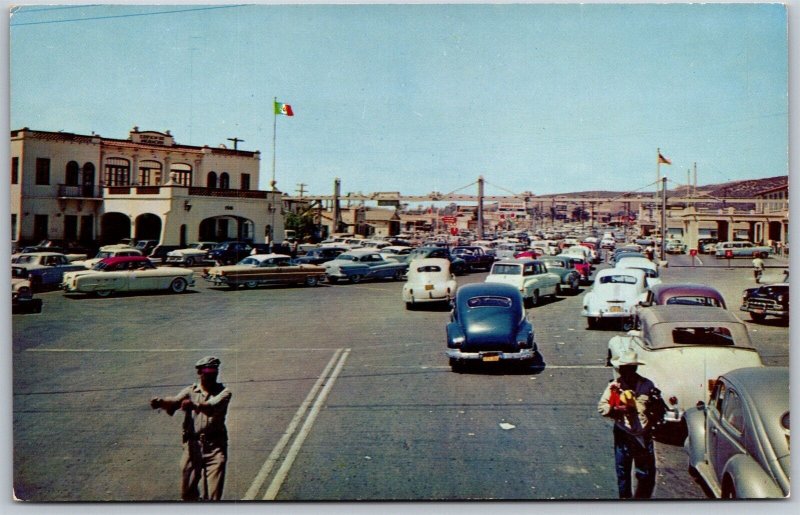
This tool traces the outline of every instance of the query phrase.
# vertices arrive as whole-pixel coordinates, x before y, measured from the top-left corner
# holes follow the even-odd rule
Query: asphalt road
[[[45,293],[43,314],[13,316],[14,472],[15,496],[33,501],[177,500],[181,418],[149,409],[150,397],[172,395],[195,379],[193,362],[210,353],[222,359],[220,380],[234,390],[227,423],[231,437],[224,499],[333,500],[616,499],[611,425],[596,414],[596,403],[612,372],[604,366],[607,341],[618,332],[613,329],[588,331],[580,314],[582,291],[530,309],[544,366],[523,374],[494,366],[452,374],[443,351],[447,309],[405,311],[400,294],[402,283],[388,281],[315,287],[277,287],[235,291],[210,287],[201,278],[193,291],[180,295],[156,294],[117,296],[105,299]],[[674,256],[663,275],[665,282],[691,281],[711,284],[723,292],[731,310],[737,313],[742,289],[753,284],[748,260],[734,261],[735,269],[707,257],[705,267],[687,267],[689,256]],[[702,499],[706,493],[687,473],[682,447],[658,443],[657,499]],[[742,315],[764,360],[769,366],[789,363],[789,328],[775,320],[755,325]],[[483,280],[483,273],[458,278],[461,284]],[[781,277],[778,269],[768,269],[767,276]],[[767,265],[781,266],[787,263],[769,259]]]

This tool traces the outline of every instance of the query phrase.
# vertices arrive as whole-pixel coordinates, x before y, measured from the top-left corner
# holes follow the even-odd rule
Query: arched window
[[[104,177],[104,183],[108,186],[126,186],[130,185],[130,164],[128,160],[123,158],[110,157],[106,159]]]
[[[228,173],[224,172],[222,172],[219,177],[219,188],[222,189],[230,189],[230,179]]]
[[[207,188],[211,188],[213,189],[217,188],[217,176],[216,172],[212,171],[208,173],[207,178]]]
[[[93,198],[96,196],[94,192],[95,176],[95,168],[93,163],[88,162],[83,165],[82,173],[83,177],[82,178],[83,192],[82,196],[89,198]]]
[[[151,160],[144,160],[139,163],[139,177],[138,175],[139,184],[144,186],[151,185],[160,185],[162,181],[162,166],[159,162]]]
[[[69,186],[75,186],[79,185],[79,181],[80,169],[78,163],[74,161],[69,161],[66,166],[65,184]]]
[[[187,186],[191,186],[192,180],[192,169],[191,165],[184,163],[176,163],[171,166],[170,173],[174,175],[174,183],[178,185]]]

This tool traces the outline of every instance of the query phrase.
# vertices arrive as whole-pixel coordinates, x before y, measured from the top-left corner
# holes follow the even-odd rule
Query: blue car
[[[534,328],[527,318],[521,293],[513,286],[497,283],[474,283],[460,287],[456,295],[450,322],[446,327],[447,339],[447,354],[452,371],[458,372],[466,362],[494,362],[511,361],[528,367],[536,357],[537,346],[534,337]]]

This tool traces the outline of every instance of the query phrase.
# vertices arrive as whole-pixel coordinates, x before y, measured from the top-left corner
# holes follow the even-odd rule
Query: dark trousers
[[[614,432],[615,464],[618,483],[619,496],[622,500],[634,497],[638,499],[646,499],[651,498],[655,486],[656,472],[654,445],[652,438],[635,437],[615,427]],[[635,475],[637,480],[635,496],[632,491],[632,465],[635,465]]]

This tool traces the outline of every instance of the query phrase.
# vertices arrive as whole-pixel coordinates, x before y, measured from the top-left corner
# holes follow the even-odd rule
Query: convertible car
[[[410,266],[407,275],[407,282],[403,285],[402,297],[408,310],[419,303],[442,302],[448,302],[455,296],[457,289],[457,283],[454,275],[450,273],[450,261],[442,258],[429,258],[414,261]]]
[[[688,435],[684,447],[689,457],[690,471],[701,477],[716,497],[729,498],[785,498],[790,494],[790,430],[789,367],[756,367],[737,369],[722,375],[715,381],[709,402],[688,410],[686,416]]]
[[[745,324],[726,310],[717,307],[665,305],[642,309],[640,313],[641,330],[631,331],[626,335],[611,338],[608,345],[608,364],[612,364],[617,357],[628,351],[635,351],[644,364],[639,366],[639,374],[652,380],[661,391],[669,409],[665,418],[667,422],[680,422],[686,410],[700,402],[707,402],[714,381],[718,376],[736,368],[762,365],[761,357],[751,343]]]
[[[183,268],[169,267],[155,267],[147,257],[141,256],[107,257],[96,263],[92,269],[65,273],[63,278],[62,289],[67,293],[93,293],[102,297],[108,296],[115,292],[122,292],[152,290],[168,290],[174,293],[181,293],[186,291],[187,287],[194,286],[195,282],[192,271]]]
[[[497,362],[509,360],[527,365],[535,359],[537,346],[534,340],[534,328],[526,316],[522,296],[518,289],[507,284],[487,283],[473,283],[460,287],[457,293],[450,321],[446,326],[447,342],[446,354],[453,372],[459,371],[466,362]]]

